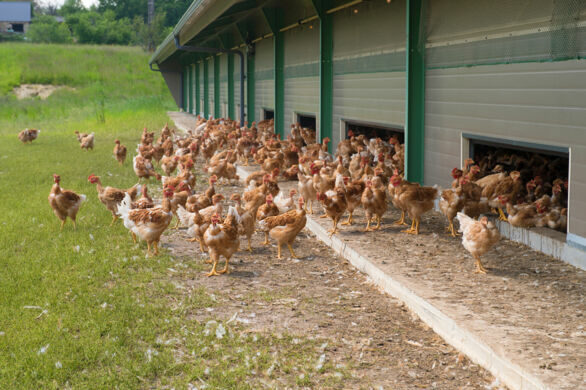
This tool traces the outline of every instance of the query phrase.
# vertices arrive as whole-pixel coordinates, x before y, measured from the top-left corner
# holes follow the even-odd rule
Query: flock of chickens
[[[147,255],[157,254],[160,237],[175,216],[177,220],[175,227],[186,226],[190,241],[199,243],[201,250],[209,252],[212,269],[207,275],[211,276],[229,272],[229,260],[239,248],[240,235],[248,240],[248,250],[252,251],[251,238],[255,232],[263,232],[266,245],[270,237],[276,241],[280,259],[282,246],[286,245],[292,257],[296,257],[292,244],[298,234],[305,226],[307,213],[312,214],[314,202],[319,202],[324,210],[324,217],[332,219],[331,235],[337,234],[340,225],[353,225],[353,213],[361,206],[365,212],[365,232],[379,230],[389,202],[401,212],[401,219],[394,224],[405,225],[407,215],[412,225],[402,232],[419,235],[422,214],[433,209],[437,198],[441,212],[447,217],[449,234],[456,236],[453,219],[459,220],[464,246],[475,258],[477,272],[486,273],[480,259],[500,238],[497,227],[485,217],[474,219],[492,211],[515,226],[547,226],[565,230],[567,180],[554,179],[546,184],[540,175],[535,175],[524,186],[521,178],[533,175],[532,170],[506,172],[502,165],[488,163],[484,160],[496,161],[495,156],[487,155],[476,164],[469,158],[462,169],[454,168],[452,188],[441,191],[437,186],[427,187],[403,180],[404,160],[404,146],[395,135],[387,141],[349,133],[349,138],[339,142],[335,156],[328,153],[328,138],[317,144],[314,131],[293,124],[286,141],[275,135],[272,119],[247,127],[228,119],[198,119],[195,128],[180,137],[166,125],[155,143],[155,134],[144,129],[133,162],[134,171],[141,182],[152,177],[162,181],[163,200],[156,206],[144,185],[137,184],[128,189],[104,187],[99,176],[92,175],[87,179],[96,186],[99,198],[112,215],[112,225],[120,217],[136,242],[137,236],[147,242]],[[48,199],[63,229],[67,216],[75,223],[76,215],[86,196],[60,188],[60,176],[54,175],[54,184]],[[223,194],[216,193],[215,183],[239,181],[234,163],[248,165],[251,158],[260,166],[260,170],[248,175],[245,192],[232,194],[229,200],[234,203],[225,210]],[[209,176],[207,189],[201,193],[194,193],[196,178],[193,168],[198,158]],[[94,134],[76,133],[82,149],[93,150]],[[278,178],[298,181],[298,186],[286,195],[279,189]],[[127,149],[116,139],[113,153],[121,165],[126,159]],[[221,255],[226,259],[224,269],[216,270]],[[155,164],[166,174],[162,177],[155,169]],[[339,223],[347,211],[347,220]],[[544,192],[551,188],[551,195]]]

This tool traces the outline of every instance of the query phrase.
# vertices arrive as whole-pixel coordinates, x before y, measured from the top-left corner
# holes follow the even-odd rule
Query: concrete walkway
[[[312,216],[308,217],[307,228],[318,238],[363,272],[369,275],[376,284],[393,296],[401,300],[439,335],[474,361],[488,370],[511,389],[573,389],[586,388],[586,334],[584,314],[586,307],[586,272],[548,256],[503,238],[496,247],[483,257],[491,272],[487,275],[473,274],[473,261],[462,247],[460,239],[444,235],[445,219],[434,211],[423,218],[421,236],[412,236],[400,233],[400,228],[392,225],[399,213],[390,206],[381,231],[362,233],[364,218],[361,211],[354,216],[359,226],[342,227],[337,235],[330,239],[325,231],[331,226],[330,220]],[[179,129],[193,128],[194,116],[182,113],[169,113]],[[238,167],[238,173],[242,179],[259,167]],[[297,186],[297,182],[279,182],[284,191]]]

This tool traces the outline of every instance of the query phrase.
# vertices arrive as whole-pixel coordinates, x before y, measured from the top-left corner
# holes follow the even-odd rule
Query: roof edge
[[[241,0],[194,0],[172,31],[157,48],[149,60],[149,64],[160,63],[164,61],[174,53],[177,49],[175,48],[174,37],[178,35],[180,39],[180,43],[184,43],[188,41],[198,34],[206,25],[210,23],[235,4]],[[189,32],[189,35],[182,35],[183,28],[191,21],[192,24],[209,15],[209,23]]]

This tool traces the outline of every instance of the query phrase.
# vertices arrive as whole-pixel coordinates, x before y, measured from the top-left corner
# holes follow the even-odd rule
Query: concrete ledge
[[[380,287],[389,294],[405,303],[423,321],[447,342],[465,354],[473,361],[486,369],[510,388],[516,390],[539,389],[548,389],[544,384],[518,366],[500,356],[474,335],[461,327],[453,320],[428,302],[381,270],[373,263],[336,237],[330,238],[326,230],[309,216],[306,227],[312,232],[323,242],[352,264],[356,268],[367,275]]]
[[[389,294],[403,302],[424,322],[448,343],[466,355],[473,361],[489,371],[512,390],[544,390],[548,388],[536,378],[508,360],[501,357],[491,348],[481,340],[465,329],[459,326],[456,322],[427,301],[380,269],[373,263],[335,236],[330,238],[326,230],[308,215],[306,228],[314,234],[320,240],[349,262],[356,268],[370,277],[376,285]],[[237,166],[237,173],[243,182],[249,173],[244,168]]]
[[[501,234],[501,236],[515,242],[521,243],[533,249],[565,262],[586,271],[586,252],[577,247],[571,245],[566,241],[566,234],[546,228],[530,228],[532,229],[513,227],[509,223],[497,220],[495,222]]]

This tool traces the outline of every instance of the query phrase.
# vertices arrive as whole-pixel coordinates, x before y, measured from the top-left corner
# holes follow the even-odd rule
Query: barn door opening
[[[296,122],[299,123],[302,128],[308,128],[315,131],[316,129],[316,115],[296,113]]]
[[[365,135],[367,139],[376,138],[380,138],[385,141],[387,141],[392,137],[396,137],[399,141],[400,145],[404,143],[404,130],[402,127],[382,124],[348,120],[344,120],[343,123],[344,138],[348,138],[352,135],[356,136],[361,135]]]
[[[274,119],[274,110],[270,110],[270,109],[263,108],[263,119],[267,120]]]

